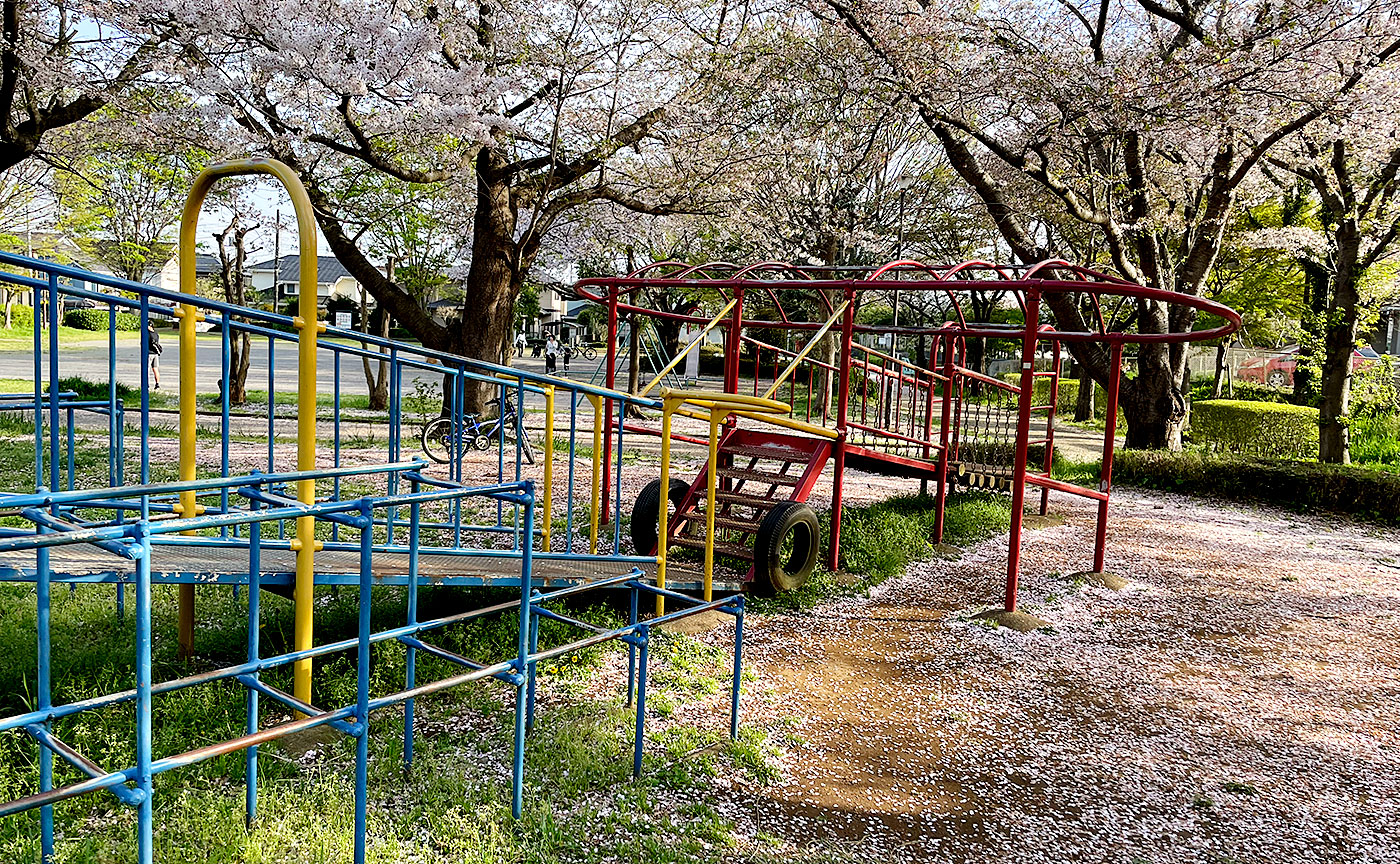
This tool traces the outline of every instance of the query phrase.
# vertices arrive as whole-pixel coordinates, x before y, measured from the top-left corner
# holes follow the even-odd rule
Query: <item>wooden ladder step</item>
[[[718,527],[733,529],[751,533],[755,532],[758,527],[753,520],[722,516],[716,513],[715,524]],[[694,522],[701,525],[705,523],[705,514],[701,511],[688,511],[675,517],[679,520]]]
[[[716,489],[716,502],[735,504],[761,509],[767,509],[787,498],[775,498]]]
[[[801,474],[785,475],[748,469],[720,467],[717,473],[721,477],[776,485],[797,486],[801,480]]]
[[[714,551],[719,554],[746,560],[753,560],[753,552],[751,547],[732,543],[715,542]],[[706,544],[704,538],[687,537],[683,535],[670,539],[670,544],[701,550],[705,548]]]
[[[810,461],[812,453],[791,447],[738,444],[726,444],[720,448],[720,452],[752,458],[767,459],[793,463],[805,463]]]

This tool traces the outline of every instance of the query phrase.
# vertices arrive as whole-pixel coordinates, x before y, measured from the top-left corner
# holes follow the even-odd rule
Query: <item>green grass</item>
[[[94,343],[107,344],[109,337],[108,333],[79,329],[60,325],[58,329],[60,349],[79,343],[89,344]],[[20,327],[8,328],[0,327],[0,350],[33,350],[33,332],[31,327]],[[117,341],[121,343],[135,341],[139,333],[122,331],[117,333]],[[49,344],[49,332],[46,327],[41,336],[46,351]],[[3,323],[3,312],[0,310],[0,323]]]
[[[734,847],[730,824],[718,815],[708,779],[720,772],[763,783],[775,777],[771,749],[761,731],[748,729],[733,743],[715,727],[678,723],[654,710],[642,781],[630,779],[632,714],[618,699],[568,698],[542,707],[527,750],[526,813],[518,824],[509,818],[508,764],[512,716],[510,688],[493,683],[472,685],[418,703],[425,730],[418,735],[414,769],[406,776],[401,769],[401,724],[396,711],[384,711],[371,723],[371,861],[476,861],[719,861]],[[242,754],[226,756],[158,777],[155,801],[157,860],[340,862],[347,859],[351,842],[353,749],[348,739],[333,738],[321,747],[319,757],[297,763],[282,745],[264,746],[260,763],[260,819],[250,830],[242,824]],[[84,586],[74,593],[56,591],[52,622],[56,699],[61,702],[131,686],[134,639],[131,617],[116,617],[112,586]],[[156,681],[242,660],[247,606],[225,589],[201,591],[195,661],[175,657],[176,588],[156,587],[154,616]],[[216,683],[160,697],[156,704],[155,746],[162,755],[239,734],[243,721],[243,695],[237,686]],[[86,796],[55,808],[64,862],[133,861],[132,814],[100,796]],[[677,706],[727,688],[729,665],[723,653],[684,635],[658,634],[650,696],[663,705]],[[0,670],[0,714],[23,710],[33,701],[34,599],[32,585],[2,585],[0,589],[0,649],[16,660]],[[109,767],[127,765],[134,757],[128,709],[122,706],[56,722],[55,734]],[[435,633],[434,643],[470,657],[493,659],[513,653],[517,633],[513,615]],[[37,771],[31,741],[0,735],[0,800],[33,791]],[[318,639],[329,640],[352,635],[357,614],[354,592],[319,591]],[[338,656],[317,664],[316,701],[322,705],[342,705],[353,697],[354,657]],[[505,593],[428,588],[420,596],[420,615],[439,616],[493,602]],[[609,644],[582,651],[570,662],[540,668],[542,678],[581,690],[604,656],[622,648]],[[30,815],[0,821],[0,861],[36,858],[37,819]],[[291,605],[266,594],[261,629],[265,653],[286,650],[291,634]],[[401,688],[405,657],[401,647],[384,645],[373,652],[372,687],[377,693]],[[405,596],[401,588],[375,590],[375,627],[403,621]],[[621,614],[609,607],[570,608],[569,613],[600,626],[616,626]],[[420,654],[419,681],[445,676],[456,669]],[[556,622],[543,621],[542,646],[577,636]],[[263,675],[273,686],[290,687],[286,669]],[[59,767],[59,783],[77,780],[73,771]]]

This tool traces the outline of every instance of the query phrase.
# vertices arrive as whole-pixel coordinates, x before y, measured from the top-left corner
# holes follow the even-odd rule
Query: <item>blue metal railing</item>
[[[518,818],[522,809],[525,736],[534,723],[537,664],[614,639],[629,645],[627,700],[636,707],[633,771],[642,769],[649,633],[658,624],[711,610],[735,616],[736,626],[729,732],[737,736],[744,608],[742,595],[705,602],[655,588],[640,580],[640,569],[544,593],[534,586],[535,534],[520,542],[519,599],[426,621],[418,619],[419,549],[424,506],[484,497],[523,509],[525,525],[533,524],[535,493],[530,480],[474,487],[438,482],[425,489],[419,461],[395,464],[200,479],[191,481],[0,495],[0,508],[19,511],[34,523],[33,531],[0,535],[0,555],[34,552],[39,663],[35,709],[0,720],[0,733],[22,730],[39,745],[39,791],[0,805],[0,817],[39,808],[42,858],[51,861],[55,851],[53,804],[104,789],[137,811],[137,861],[148,864],[152,859],[153,779],[156,775],[240,750],[245,752],[246,814],[251,822],[257,809],[257,747],[313,727],[327,726],[356,739],[354,861],[364,862],[366,836],[368,741],[371,711],[404,705],[404,761],[413,760],[415,699],[488,677],[516,688],[511,811]],[[237,544],[247,554],[248,622],[246,662],[158,683],[152,681],[152,554],[156,544],[178,532],[219,532],[235,526],[246,528],[246,536],[212,538]],[[79,545],[95,546],[135,563],[136,686],[132,689],[54,706],[49,632],[52,584],[64,575],[53,567],[52,553]],[[269,657],[261,656],[259,641],[264,532],[268,525],[307,516],[358,532],[358,623],[355,637]],[[240,683],[247,695],[244,734],[160,759],[152,752],[153,697],[216,681]],[[370,620],[376,530],[387,522],[374,514],[405,509],[409,559],[407,620],[404,625],[372,632]],[[62,740],[53,723],[85,712],[125,703],[135,703],[135,765],[111,771]],[[357,652],[355,702],[324,710],[273,687],[259,677],[269,670],[352,649]],[[480,663],[425,642],[425,633],[495,614],[515,614],[518,630],[516,651],[506,659]],[[275,492],[294,482],[393,475],[409,483],[409,491],[301,504]],[[569,596],[606,587],[631,591],[630,614],[625,626],[601,628],[547,607]],[[397,641],[408,649],[404,689],[386,694],[371,693],[369,670],[373,645]],[[247,503],[177,520],[150,518],[156,503],[183,493],[210,495]],[[685,608],[646,622],[638,620],[639,594],[664,595],[687,604]],[[569,625],[585,633],[579,638],[541,650],[538,623],[543,618]],[[461,672],[427,683],[418,682],[416,663],[421,652],[463,668]],[[302,715],[264,729],[260,724],[260,699],[268,698]],[[60,788],[53,785],[53,755],[62,758],[88,778]],[[70,514],[110,509],[112,520],[73,521]],[[120,521],[127,507],[138,508],[139,520]]]
[[[386,430],[379,456],[394,463],[419,451],[415,435],[406,439],[404,432],[411,422],[409,386],[427,374],[445,383],[445,413],[452,419],[451,458],[445,470],[448,479],[458,483],[505,482],[525,479],[530,473],[519,441],[527,413],[536,413],[547,387],[569,400],[567,484],[562,497],[565,533],[552,532],[552,548],[575,549],[589,520],[579,518],[579,509],[592,498],[590,485],[605,481],[620,496],[624,468],[622,435],[607,436],[611,477],[601,478],[598,467],[581,477],[572,462],[582,447],[577,436],[592,432],[580,420],[580,403],[601,398],[617,424],[629,405],[660,410],[659,400],[634,397],[591,384],[488,363],[350,330],[327,326],[317,344],[318,353],[331,358],[329,388],[331,416],[324,421],[331,438],[331,465],[339,467],[348,459],[342,430],[348,392],[346,361],[386,362],[389,375],[389,405],[385,415],[365,415],[369,428]],[[71,300],[96,304],[110,313],[107,352],[109,435],[116,443],[109,457],[109,484],[127,483],[124,434],[130,413],[136,413],[132,444],[139,447],[139,482],[150,481],[153,420],[150,351],[143,336],[133,358],[141,363],[139,408],[125,412],[118,394],[119,366],[118,313],[136,313],[143,333],[149,320],[173,319],[182,303],[196,307],[218,333],[222,387],[215,414],[221,430],[218,456],[220,476],[229,476],[239,470],[231,446],[233,424],[244,421],[230,401],[233,340],[267,341],[266,471],[275,472],[292,448],[279,446],[277,405],[279,344],[298,340],[293,318],[273,312],[247,308],[9,253],[0,253],[1,281],[32,291],[36,309],[34,337],[34,391],[28,396],[35,412],[34,488],[62,488],[59,464],[75,460],[71,413],[45,395],[59,390],[61,359],[59,349],[60,306]],[[510,394],[518,407],[519,429],[497,429],[490,446],[496,451],[494,478],[482,464],[468,476],[466,396],[469,386],[490,389],[503,404]],[[518,539],[522,524],[520,507],[497,501],[493,529]],[[620,553],[623,534],[617,508],[608,508],[612,542],[598,553]],[[472,529],[455,518],[451,546],[470,545]],[[402,520],[394,507],[384,515],[392,541]],[[536,514],[552,519],[552,501],[546,496],[544,511]],[[398,476],[389,476],[389,493],[397,491]],[[540,448],[552,455],[553,439]],[[333,527],[333,540],[339,540],[340,526]],[[245,529],[235,526],[224,531],[225,535]],[[49,330],[46,349],[42,331]]]

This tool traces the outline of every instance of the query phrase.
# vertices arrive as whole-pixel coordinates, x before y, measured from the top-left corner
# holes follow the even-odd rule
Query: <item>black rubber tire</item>
[[[661,482],[659,478],[648,483],[637,496],[632,509],[630,525],[630,533],[636,555],[649,555],[654,553],[657,547]],[[670,481],[670,500],[673,507],[679,509],[690,487],[686,481],[672,477]]]
[[[1278,389],[1283,389],[1288,383],[1288,378],[1286,374],[1279,370],[1274,370],[1269,373],[1267,377],[1267,382],[1268,386]]]
[[[453,448],[453,424],[450,418],[440,417],[428,423],[423,430],[421,441],[425,453],[435,462],[444,463],[451,461]]]
[[[816,513],[806,503],[787,501],[778,503],[766,514],[757,531],[754,548],[754,575],[753,590],[764,597],[799,589],[808,580],[816,565],[821,543],[820,528]],[[784,545],[791,539],[791,550],[784,555]]]

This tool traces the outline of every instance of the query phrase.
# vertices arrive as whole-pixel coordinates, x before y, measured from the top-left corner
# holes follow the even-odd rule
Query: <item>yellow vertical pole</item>
[[[603,412],[601,395],[587,394],[594,410],[594,423],[592,447],[592,463],[591,486],[589,552],[596,555],[599,525],[600,495],[602,434]]]
[[[710,413],[710,425],[708,447],[708,462],[706,490],[707,497],[706,522],[706,540],[704,552],[704,565],[703,584],[704,598],[707,603],[712,599],[712,582],[714,563],[715,525],[717,474],[717,446],[719,426],[727,413],[717,408],[713,408]]]
[[[317,286],[318,273],[314,224],[301,225],[303,214],[299,211],[298,216],[301,245],[299,260],[299,314],[293,322],[298,331],[298,376],[297,471],[313,471],[316,467],[316,407],[318,391],[317,368],[318,303]],[[304,515],[296,520],[296,567],[294,589],[294,650],[300,651],[313,647],[313,633],[315,518]],[[293,695],[305,702],[311,702],[312,661],[308,658],[295,663],[293,673]],[[304,504],[315,504],[315,480],[306,479],[297,482],[298,500]]]
[[[671,395],[664,395],[661,433],[660,500],[658,511],[658,532],[656,556],[657,566],[657,586],[664,589],[666,585],[666,555],[668,543],[668,518],[670,463],[670,453],[672,410],[675,403]],[[665,598],[659,594],[656,598],[656,613],[658,617],[665,614]]]
[[[298,176],[286,165],[276,160],[256,158],[230,161],[209,166],[194,181],[183,212],[179,236],[180,285],[182,293],[195,294],[195,236],[200,208],[214,182],[221,177],[267,173],[281,182],[290,197],[297,220],[299,240],[299,315],[293,320],[298,332],[298,428],[297,471],[310,471],[316,468],[316,401],[318,384],[316,373],[317,325],[317,260],[316,225],[311,202]],[[195,399],[194,327],[198,317],[190,304],[182,304],[180,343],[180,479],[195,479],[194,429]],[[291,545],[296,551],[295,601],[293,650],[301,651],[312,647],[312,592],[314,576],[314,517],[300,517]],[[311,661],[305,658],[294,665],[294,695],[303,701],[311,702]],[[309,504],[315,501],[315,481],[298,481],[298,501]],[[197,515],[193,493],[182,495],[181,512],[183,516]],[[193,593],[190,585],[188,624],[193,633]],[[181,603],[182,631],[186,624],[185,592],[182,587]]]
[[[550,548],[551,530],[554,430],[555,390],[553,386],[545,385],[544,392],[546,411],[543,452],[544,458],[543,525],[542,529],[543,551],[548,552]]]
[[[196,480],[196,324],[202,317],[193,304],[183,303],[176,309],[179,322],[178,350],[179,366],[178,389],[179,421],[179,478],[183,481]],[[194,584],[180,584],[178,599],[178,647],[180,656],[189,658],[193,653],[195,622],[195,597]],[[180,285],[182,294],[197,294],[193,233],[198,214],[196,207],[191,220],[189,242],[185,244],[182,230],[180,264]],[[181,516],[188,519],[199,514],[195,491],[180,492],[179,507]],[[189,251],[187,264],[185,250],[187,246]]]

